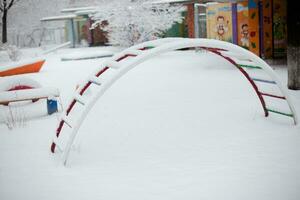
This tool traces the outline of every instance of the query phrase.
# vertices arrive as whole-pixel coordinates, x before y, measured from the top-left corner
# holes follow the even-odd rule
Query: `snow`
[[[54,96],[57,97],[59,96],[59,90],[56,88],[47,87],[49,88],[44,87],[46,88],[40,88],[30,89],[20,90],[10,91],[0,92],[0,103],[4,102],[19,101],[31,99],[46,98]]]
[[[93,59],[98,58],[109,57],[113,56],[113,52],[107,51],[102,51],[84,52],[76,51],[62,56],[61,59],[62,61],[75,60]]]
[[[151,3],[158,3],[156,4],[167,3],[191,3],[191,0],[161,0],[155,1],[155,0]]]
[[[0,199],[59,199],[163,199],[217,199],[250,200],[257,199],[266,200],[299,199],[300,173],[300,127],[293,125],[292,119],[274,114],[265,119],[259,101],[249,84],[241,74],[228,63],[218,57],[207,52],[178,51],[158,56],[141,64],[129,72],[112,86],[98,102],[88,116],[80,130],[77,142],[71,153],[70,162],[67,167],[62,167],[59,155],[52,155],[49,149],[58,121],[58,114],[27,121],[25,125],[10,130],[4,125],[0,123]],[[78,49],[60,49],[57,53],[46,55],[47,60],[40,73],[21,75],[32,78],[43,85],[59,88],[64,108],[72,97],[78,83],[90,76],[91,72],[98,68],[108,58],[64,62],[60,62],[60,57]],[[276,73],[286,86],[286,66],[273,66]],[[298,113],[300,112],[300,91],[289,91]],[[94,48],[105,51],[110,50],[106,48]],[[90,50],[81,48],[82,53]]]
[[[94,10],[97,8],[95,7],[89,6],[91,7],[82,7],[70,8],[66,8],[61,10],[62,13],[70,12],[85,11],[90,10]]]
[[[90,9],[92,10],[85,10],[77,11],[74,13],[78,16],[91,15],[97,12],[95,11],[97,10]]]
[[[58,50],[59,49],[67,47],[71,45],[71,42],[69,41],[67,42],[66,42],[62,44],[58,45],[54,47],[44,51],[45,52],[41,53],[45,55],[46,54],[52,53]]]
[[[0,71],[4,71],[20,67],[26,65],[32,64],[38,62],[40,62],[46,60],[42,57],[39,57],[35,58],[31,58],[23,60],[7,63],[3,63],[3,64],[1,63],[2,66],[0,66]]]
[[[76,15],[72,14],[68,15],[63,15],[57,16],[47,17],[41,18],[41,21],[51,21],[60,20],[64,20],[73,19],[77,17]]]
[[[42,87],[40,83],[34,80],[27,77],[26,77],[11,76],[4,79],[0,79],[0,92],[5,91],[11,90],[12,89],[16,87],[16,86],[20,86],[20,85],[24,86],[28,86],[32,88],[38,88]]]

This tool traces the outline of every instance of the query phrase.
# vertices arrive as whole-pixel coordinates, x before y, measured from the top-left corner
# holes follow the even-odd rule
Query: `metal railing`
[[[13,45],[15,45],[19,47],[38,47],[43,45],[54,44],[60,44],[65,42],[66,40],[65,35],[65,28],[63,27],[51,27],[49,28],[43,27],[39,28],[36,28],[29,32],[25,32],[20,29],[8,29],[8,42]]]

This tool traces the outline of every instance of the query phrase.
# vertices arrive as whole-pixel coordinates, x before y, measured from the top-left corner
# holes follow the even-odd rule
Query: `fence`
[[[36,47],[44,45],[55,44],[60,44],[65,42],[65,28],[63,27],[43,27],[39,28],[35,28],[30,32],[25,32],[19,29],[8,29],[8,42],[19,47]]]

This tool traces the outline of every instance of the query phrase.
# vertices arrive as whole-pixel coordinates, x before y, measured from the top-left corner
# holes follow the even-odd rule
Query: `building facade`
[[[194,8],[195,16],[202,19],[202,21],[195,19],[195,35],[199,37],[217,39],[231,42],[243,47],[264,58],[285,58],[287,50],[286,51],[287,41],[286,0],[245,0],[247,1],[229,2],[210,2],[203,4],[195,3]],[[203,16],[205,16],[205,21],[203,22]],[[204,26],[206,30],[202,30]],[[204,31],[207,34],[203,34]]]

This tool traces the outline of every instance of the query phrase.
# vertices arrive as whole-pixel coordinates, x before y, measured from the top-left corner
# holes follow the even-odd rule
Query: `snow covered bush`
[[[139,43],[157,38],[170,28],[177,22],[179,23],[183,21],[182,12],[185,10],[183,6],[177,5],[172,5],[168,3],[155,3],[149,0],[114,0],[104,2],[96,9],[96,13],[92,16],[95,22],[91,28],[95,28],[98,26],[107,33],[107,36],[111,45],[118,45],[126,47]]]
[[[26,126],[26,124],[28,120],[26,115],[22,107],[18,106],[1,106],[0,109],[2,110],[1,114],[0,119],[2,118],[2,123],[4,123],[7,127],[8,129],[12,130],[13,128],[22,127]]]
[[[7,53],[9,57],[12,61],[16,61],[20,60],[21,53],[19,49],[19,48],[14,45],[8,45],[6,49]]]
[[[14,45],[10,45],[6,43],[5,44],[1,44],[0,49],[6,51],[11,61],[18,61],[20,59],[21,53],[21,52],[18,47]]]

